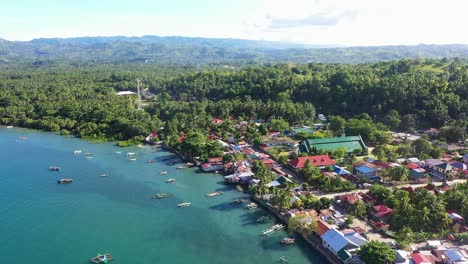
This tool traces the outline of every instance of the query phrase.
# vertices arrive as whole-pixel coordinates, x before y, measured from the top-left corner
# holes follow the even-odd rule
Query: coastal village
[[[175,144],[163,146],[182,156],[185,160],[196,163],[203,172],[210,172],[222,174],[227,184],[235,185],[239,191],[250,191],[254,202],[244,206],[249,209],[261,206],[268,210],[287,226],[290,233],[306,240],[331,263],[364,263],[364,255],[373,250],[383,252],[390,248],[392,263],[434,264],[439,263],[468,263],[467,178],[468,153],[465,142],[437,146],[444,150],[437,159],[422,153],[418,156],[400,152],[401,156],[387,157],[378,152],[379,146],[369,147],[360,135],[345,136],[344,127],[341,135],[328,137],[322,136],[328,128],[327,118],[319,114],[319,122],[310,126],[298,126],[282,131],[276,131],[263,120],[250,121],[226,120],[215,118],[211,121],[214,129],[205,136],[210,144],[223,150],[215,155],[196,156],[179,146],[190,145],[191,134],[181,131]],[[412,134],[392,132],[387,132],[390,140],[387,148],[397,148],[401,146],[430,147],[439,132],[435,129],[426,129]],[[253,129],[257,131],[267,128],[260,140],[248,138],[249,132]],[[145,141],[152,144],[161,139],[160,132],[153,132]],[[295,237],[280,241],[287,244],[294,243]],[[283,227],[275,224],[266,234]]]

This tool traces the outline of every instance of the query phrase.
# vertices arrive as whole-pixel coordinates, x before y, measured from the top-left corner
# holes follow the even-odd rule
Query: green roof
[[[316,139],[312,139],[304,140],[299,147],[300,152],[310,152],[314,148],[321,150],[330,151],[334,151],[341,147],[346,148],[347,152],[352,152],[356,149],[359,149],[364,152],[367,148],[362,140],[361,136],[343,136],[341,137],[328,138]]]
[[[345,261],[353,257],[352,256],[344,247],[343,249],[342,249],[338,252],[338,256],[341,260]]]
[[[436,166],[437,167],[447,171],[452,170],[453,168],[450,164],[446,163],[442,163]]]

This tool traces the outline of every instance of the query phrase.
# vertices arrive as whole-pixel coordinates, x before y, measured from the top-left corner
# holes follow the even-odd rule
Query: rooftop
[[[304,167],[305,164],[308,159],[310,161],[312,165],[319,167],[324,166],[335,165],[336,161],[332,159],[327,155],[316,155],[318,156],[299,157],[296,159],[290,161],[290,164],[294,167],[298,169]]]

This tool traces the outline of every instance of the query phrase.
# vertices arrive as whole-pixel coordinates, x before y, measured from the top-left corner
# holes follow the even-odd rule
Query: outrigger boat
[[[82,152],[82,150],[76,150],[75,149],[74,154],[81,154]]]
[[[121,154],[121,151],[116,151],[113,153],[117,154]]]
[[[186,165],[184,165],[176,167],[176,169],[183,169],[190,168]]]
[[[166,175],[167,173],[167,171],[162,171],[161,170],[160,175]]]
[[[103,177],[107,177],[110,175],[106,173],[103,173],[98,176]]]
[[[49,167],[49,171],[59,171],[62,169],[60,167],[56,166],[51,166],[53,167]]]
[[[147,161],[145,162],[147,163],[153,163],[157,161],[152,159]]]
[[[127,161],[136,161],[138,159],[136,158],[132,158]]]
[[[58,184],[63,184],[72,183],[73,181],[73,179],[69,178],[63,178],[57,181]]]
[[[97,264],[102,263],[107,263],[108,261],[112,261],[113,259],[112,255],[108,254],[99,254],[98,252],[98,255],[90,260],[92,262]]]
[[[283,229],[285,227],[281,224],[278,224],[274,225],[268,229],[262,232],[261,235],[262,236],[267,236],[275,232],[275,231]]]
[[[288,263],[288,258],[287,260],[286,256],[281,256],[283,257],[280,257],[279,261],[282,263]]]
[[[286,245],[290,244],[294,244],[295,243],[295,239],[293,238],[284,238],[279,242],[282,244]]]
[[[173,183],[177,180],[173,178],[169,179],[168,179],[164,182],[169,183]]]
[[[181,203],[176,206],[178,207],[187,207],[191,206],[191,203],[189,202],[183,202],[185,203]]]
[[[156,194],[154,197],[153,195],[153,199],[161,199],[166,198],[172,196],[172,194],[160,193]]]
[[[230,204],[241,204],[246,202],[248,200],[241,199],[237,199],[232,201],[231,200]]]
[[[93,153],[85,153],[85,156],[89,156],[87,157],[93,156]]]
[[[218,196],[223,194],[224,193],[220,191],[216,191],[218,192],[215,192],[207,194],[208,197]]]
[[[256,203],[251,203],[247,205],[243,208],[250,210],[253,209],[256,209],[258,207]]]
[[[263,215],[265,216],[262,216],[258,218],[257,219],[256,221],[260,223],[266,222],[274,219],[273,217],[268,215]]]
[[[135,152],[129,152],[125,155],[128,156],[132,156],[136,154]]]

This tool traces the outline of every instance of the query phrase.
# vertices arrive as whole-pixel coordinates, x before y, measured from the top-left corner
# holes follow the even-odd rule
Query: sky
[[[348,46],[418,44],[468,44],[468,0],[71,0],[5,0],[0,6],[0,37],[9,40],[30,40],[35,38],[97,36],[139,36],[148,35],[254,39],[324,45],[344,45]]]

